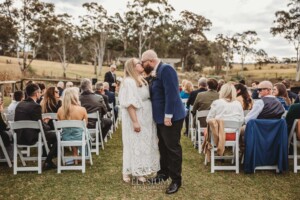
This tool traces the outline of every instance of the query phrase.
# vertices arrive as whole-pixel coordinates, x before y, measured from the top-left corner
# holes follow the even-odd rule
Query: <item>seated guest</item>
[[[37,83],[41,91],[41,95],[39,99],[38,98],[37,102],[39,105],[42,100],[43,100],[46,89],[45,84],[43,83]]]
[[[245,123],[252,119],[280,119],[282,115],[285,111],[283,107],[276,97],[271,95],[273,86],[271,82],[269,81],[262,81],[258,86],[257,90],[261,99],[255,101],[251,110],[247,115],[245,118]]]
[[[104,100],[107,110],[110,111],[113,109],[111,107],[110,109],[108,98],[105,94],[103,84],[102,82],[97,82],[95,85],[95,94],[102,96]]]
[[[58,88],[54,87],[49,87],[46,91],[44,97],[44,98],[41,103],[42,111],[42,113],[57,113],[58,109],[61,107],[62,103],[60,99],[59,92]],[[51,118],[49,122],[50,123],[48,123],[52,131],[53,130],[54,130],[53,120]]]
[[[13,100],[10,104],[7,109],[7,113],[12,116],[11,117],[11,118],[6,119],[9,121],[13,121],[14,120],[14,116],[16,107],[19,103],[20,102],[24,99],[24,96],[23,91],[15,91],[13,95]]]
[[[287,109],[288,111],[290,104],[291,106],[291,101],[289,97],[288,96],[286,88],[284,84],[280,83],[276,83],[273,88],[273,94],[280,102],[286,111]]]
[[[66,83],[66,88],[71,87],[73,87],[73,82],[70,82],[70,81]]]
[[[253,88],[251,97],[253,98],[251,99],[259,99],[259,95],[257,89],[257,88],[259,84],[259,82],[257,81],[253,81],[252,84],[252,88]]]
[[[250,96],[247,90],[246,86],[240,83],[234,85],[236,89],[237,95],[236,101],[237,100],[241,103],[243,110],[250,110],[252,109],[253,101]]]
[[[61,97],[63,93],[64,89],[64,82],[61,81],[57,83],[57,87],[59,91],[59,96]]]
[[[51,161],[56,154],[57,147],[57,143],[56,134],[51,132],[46,132],[50,130],[48,123],[49,119],[42,119],[42,109],[40,105],[35,102],[39,99],[41,94],[40,89],[37,84],[32,83],[27,85],[25,89],[26,93],[29,96],[25,100],[20,102],[17,106],[15,110],[15,121],[19,121],[28,120],[36,121],[41,120],[44,129],[45,135],[50,151],[48,154],[44,164],[44,169],[49,169],[56,168],[55,164]],[[35,144],[38,140],[38,136],[39,130],[29,129],[23,129],[21,130],[16,130],[17,136],[17,143],[21,145],[31,145]],[[45,155],[45,150],[44,153]]]
[[[215,100],[211,105],[211,108],[206,119],[207,121],[213,118],[216,119],[220,119],[234,121],[239,121],[243,122],[244,120],[244,112],[242,106],[239,101],[236,100],[236,90],[233,84],[231,83],[225,83],[221,88],[219,96],[219,99]]]
[[[225,80],[221,79],[219,79],[218,82],[217,92],[219,92],[222,86],[226,83]]]
[[[217,91],[218,86],[218,82],[214,79],[208,79],[207,84],[208,88],[209,89],[205,92],[198,93],[194,103],[192,112],[195,117],[197,110],[200,111],[205,110],[209,110],[213,101],[219,98],[219,95]],[[205,127],[207,126],[205,117],[204,119],[200,119],[199,118],[201,127]],[[194,124],[196,124],[195,122]]]
[[[114,109],[115,120],[117,120],[118,116],[118,107],[116,106],[116,102],[115,93],[110,91],[109,90],[109,84],[106,82],[104,82],[103,85],[104,90],[104,94],[108,97],[108,100],[110,104],[113,103]]]
[[[290,97],[290,102],[296,101],[297,96],[299,100],[299,98],[298,95],[290,90],[290,81],[289,81],[285,79],[285,80],[282,81],[282,84],[284,84],[286,88],[288,95],[289,99]]]
[[[187,102],[187,107],[190,107],[188,106],[193,105],[198,94],[198,93],[207,91],[207,79],[203,77],[199,79],[198,82],[198,87],[199,87],[198,89],[191,92]]]
[[[109,131],[112,124],[112,120],[102,117],[107,113],[107,109],[105,105],[103,97],[92,92],[92,84],[90,80],[88,79],[82,79],[80,87],[82,92],[79,99],[80,99],[81,105],[82,106],[86,108],[87,113],[91,113],[99,111],[99,113],[101,121],[101,126],[103,140],[105,138]],[[94,128],[95,126],[96,121],[90,119],[88,122],[88,128]]]
[[[88,118],[87,117],[87,112],[85,108],[81,106],[80,107],[79,96],[79,92],[78,88],[72,87],[70,87],[65,89],[63,95],[62,106],[58,109],[57,116],[58,120],[84,120],[87,122]],[[69,141],[82,140],[82,138],[83,130],[79,128],[64,128],[62,132],[62,140],[65,141]],[[72,147],[74,156],[78,156],[78,152],[76,147]]]
[[[59,95],[59,91],[58,88],[54,87],[50,87],[46,90],[45,95],[45,96],[42,102],[41,101],[42,111],[44,113],[57,113],[57,112],[59,108],[62,104],[62,100],[61,102]]]
[[[187,81],[184,86],[181,92],[180,93],[180,98],[183,99],[188,99],[190,95],[190,94],[193,90],[193,86],[192,82],[188,81]]]
[[[285,119],[286,119],[288,130],[288,134],[289,134],[291,130],[295,119],[300,119],[300,103],[295,103],[297,104],[292,104],[290,107]],[[297,131],[300,132],[300,130]],[[300,137],[299,138],[300,140]]]
[[[188,109],[189,110],[190,110],[190,106],[194,104],[196,98],[198,93],[206,91],[207,89],[206,90],[207,84],[207,79],[203,77],[199,79],[198,82],[199,89],[195,90],[191,92],[190,93],[190,94],[187,101],[186,106]],[[187,114],[187,116],[185,118],[185,122],[186,128],[185,135],[188,135],[189,129],[189,114]]]

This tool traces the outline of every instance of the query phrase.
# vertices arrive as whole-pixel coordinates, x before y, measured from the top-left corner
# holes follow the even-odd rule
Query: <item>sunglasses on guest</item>
[[[257,91],[260,92],[263,90],[270,90],[270,88],[258,88]]]

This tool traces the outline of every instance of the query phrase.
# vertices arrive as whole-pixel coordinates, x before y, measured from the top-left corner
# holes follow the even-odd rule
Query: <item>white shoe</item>
[[[123,174],[123,181],[127,183],[131,182],[129,181],[131,180],[129,175],[125,174]]]
[[[141,176],[138,176],[137,178],[139,182],[145,183],[147,181],[145,177]]]

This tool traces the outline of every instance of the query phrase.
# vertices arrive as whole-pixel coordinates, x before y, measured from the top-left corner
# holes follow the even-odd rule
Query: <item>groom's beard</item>
[[[153,70],[153,68],[149,65],[148,65],[144,67],[144,71],[148,76]]]

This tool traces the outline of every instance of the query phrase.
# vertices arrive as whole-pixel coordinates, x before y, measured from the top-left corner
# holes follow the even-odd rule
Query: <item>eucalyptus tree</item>
[[[180,19],[176,21],[173,27],[174,31],[174,37],[172,42],[174,46],[180,54],[184,64],[183,63],[182,72],[186,69],[183,67],[187,66],[187,71],[193,68],[187,65],[189,59],[195,55],[200,55],[203,53],[205,54],[206,49],[201,47],[201,45],[206,45],[207,41],[204,31],[209,31],[212,24],[211,21],[203,16],[194,13],[189,11],[182,11],[180,14]]]
[[[72,16],[65,13],[63,14],[56,15],[54,19],[53,17],[53,22],[55,29],[53,33],[53,42],[50,46],[51,51],[55,53],[61,63],[61,64],[63,71],[63,76],[65,79],[66,75],[66,71],[68,66],[69,65],[71,56],[72,56],[78,47],[74,46],[74,41],[76,41],[75,27],[72,22]]]
[[[256,52],[255,57],[256,64],[260,66],[260,67],[269,63],[270,61],[268,57],[268,54],[262,49],[260,49]]]
[[[260,40],[257,36],[257,33],[254,31],[249,30],[242,33],[235,33],[233,36],[234,40],[234,44],[233,47],[236,53],[240,56],[241,62],[241,68],[242,72],[244,69],[244,63],[248,55],[253,54],[251,55],[255,55],[256,51],[256,50],[254,47],[255,44]]]
[[[94,62],[95,66],[95,72],[96,76],[101,75],[101,71],[102,67],[106,44],[109,34],[111,30],[114,25],[112,22],[111,17],[108,16],[106,9],[102,5],[98,5],[98,3],[93,2],[91,3],[84,3],[83,6],[86,10],[87,14],[80,17],[81,21],[81,24],[79,28],[80,35],[84,42],[83,44],[93,57]]]
[[[220,46],[219,46],[222,50],[222,56],[224,60],[225,62],[226,60],[226,76],[228,76],[229,69],[231,64],[232,61],[233,63],[234,51],[234,47],[236,47],[237,41],[233,36],[226,35],[220,34],[218,34],[215,39],[218,44],[219,42]]]
[[[169,23],[170,20],[172,20],[171,14],[175,9],[169,4],[167,0],[134,0],[128,2],[127,9],[129,10],[125,14],[126,24],[130,24],[128,28],[125,27],[124,30],[127,31],[127,37],[135,38],[138,42],[138,54],[140,58],[142,53],[146,46],[148,48],[153,48],[151,39],[157,34],[157,27],[163,27],[164,24]]]
[[[18,39],[17,30],[13,23],[5,16],[1,14],[0,15],[0,27],[6,27],[0,29],[0,54],[4,54],[5,56],[5,53],[10,52],[8,53],[15,52],[16,50],[15,45],[15,41]]]
[[[276,18],[274,21],[274,25],[275,26],[271,27],[270,32],[274,35],[272,36],[281,35],[291,43],[292,43],[296,51],[296,56],[297,54],[296,61],[297,59],[296,78],[295,76],[296,81],[299,81],[300,71],[300,0],[289,0],[288,7],[288,11],[280,10],[282,11],[277,11],[275,14]]]
[[[4,14],[14,25],[18,31],[18,38],[15,42],[19,66],[23,74],[25,74],[30,66],[31,62],[35,59],[40,47],[40,43],[43,32],[41,32],[41,27],[48,19],[50,15],[54,13],[54,4],[42,2],[38,0],[20,0],[16,1],[10,0],[5,0],[0,6],[1,14]],[[19,7],[15,6],[15,3],[19,3],[21,6]],[[22,60],[20,57],[20,52],[22,52]],[[29,56],[30,49],[32,52],[31,56]]]

